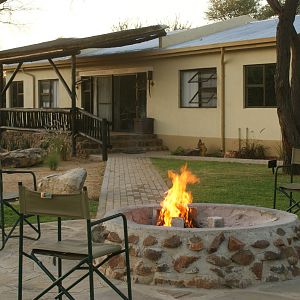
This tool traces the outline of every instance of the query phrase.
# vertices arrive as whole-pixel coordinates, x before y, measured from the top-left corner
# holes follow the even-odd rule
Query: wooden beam
[[[2,93],[4,85],[4,79],[3,64],[0,64],[0,108],[5,107],[5,106],[3,102],[4,98],[4,94]]]
[[[11,76],[9,80],[6,84],[2,91],[2,95],[4,95],[9,87],[13,81],[16,75],[20,69],[23,63],[21,62],[20,62],[15,70]]]
[[[76,56],[74,55],[72,55],[71,60],[72,67],[71,71],[72,85],[71,98],[72,102],[71,117],[72,139],[72,155],[75,156],[76,156],[76,132],[77,134],[76,125],[76,116],[77,112],[76,109]]]
[[[76,51],[72,50],[74,51],[64,51],[46,52],[29,55],[17,56],[12,56],[0,58],[0,63],[7,64],[11,64],[23,62],[32,62],[44,60],[49,59],[49,57],[53,59],[56,58],[71,56],[71,55],[76,54],[76,55],[80,53],[80,51]]]
[[[59,70],[51,58],[48,59],[48,60],[50,64],[53,68],[55,72],[59,78],[67,92],[70,98],[72,99],[72,92],[70,88],[61,74]]]

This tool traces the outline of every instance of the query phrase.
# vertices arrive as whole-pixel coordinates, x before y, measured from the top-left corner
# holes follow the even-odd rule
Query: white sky
[[[151,25],[161,23],[166,20],[173,20],[177,15],[183,23],[189,22],[194,27],[200,26],[208,23],[204,13],[207,9],[208,4],[208,0],[100,0],[18,0],[23,3],[28,3],[29,7],[37,8],[30,11],[25,11],[17,13],[13,16],[14,21],[24,25],[15,26],[0,24],[0,48],[1,50],[34,43],[44,41],[55,39],[59,37],[79,37],[90,36],[110,32],[113,25],[121,21],[126,19],[140,22],[144,25]]]

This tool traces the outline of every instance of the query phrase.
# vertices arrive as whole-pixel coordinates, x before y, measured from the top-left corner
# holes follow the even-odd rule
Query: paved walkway
[[[147,155],[111,155],[107,164],[100,200],[99,216],[107,209],[117,208],[122,205],[130,205],[153,202],[159,202],[166,189],[166,185],[152,165]],[[133,300],[140,300],[209,300],[277,300],[300,299],[300,278],[284,282],[270,283],[239,290],[222,289],[216,290],[194,289],[179,289],[172,287],[149,286],[138,284],[133,284]],[[10,239],[4,250],[0,252],[0,299],[11,300],[17,299],[18,265],[18,239]],[[43,288],[50,284],[48,279],[32,262],[25,259],[24,269],[25,273],[24,280],[24,300],[31,300]],[[63,238],[85,237],[83,221],[68,221],[63,223]],[[95,279],[96,300],[114,300],[121,299],[114,292],[99,280]],[[88,281],[86,280],[74,289],[74,296],[76,300],[88,300]],[[56,232],[54,223],[42,224],[42,239],[49,240],[55,240]],[[52,269],[54,268],[51,258],[43,262]],[[118,286],[125,291],[127,291],[124,282],[117,282]],[[29,248],[33,242],[25,241],[25,248]],[[54,299],[54,294],[50,294],[46,299]],[[66,268],[73,264],[64,264]]]
[[[107,163],[102,185],[99,202],[99,207],[97,217],[101,217],[106,212],[123,206],[155,203],[159,203],[163,198],[163,194],[167,190],[167,186],[158,172],[153,166],[149,157],[145,157],[138,155],[114,154],[116,155],[110,155]]]

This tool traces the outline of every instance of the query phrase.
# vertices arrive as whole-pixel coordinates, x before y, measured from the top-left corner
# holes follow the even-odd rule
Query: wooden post
[[[3,92],[2,94],[4,87],[4,79],[3,64],[0,64],[0,108],[5,107],[3,102],[4,98],[5,98]]]
[[[107,161],[108,157],[107,152],[108,142],[107,138],[108,130],[108,124],[107,119],[102,119],[101,126],[102,145],[102,159],[103,161]]]
[[[77,134],[76,125],[76,115],[77,111],[76,106],[76,55],[73,54],[71,59],[72,63],[72,76],[71,74],[72,81],[72,85],[71,92],[72,90],[71,99],[72,103],[71,114],[71,118],[72,138],[72,156],[76,156],[76,132]]]

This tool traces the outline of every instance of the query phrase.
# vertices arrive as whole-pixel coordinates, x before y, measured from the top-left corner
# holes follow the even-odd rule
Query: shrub
[[[47,166],[51,169],[49,170],[55,170],[57,169],[60,162],[60,154],[54,151],[53,151],[49,153],[47,157],[45,163],[46,161]]]
[[[242,147],[241,148],[238,152],[237,150],[237,157],[247,159],[265,159],[266,157],[266,149],[267,149],[264,145],[256,143],[257,142],[253,142],[249,143],[246,143],[246,145]]]
[[[174,151],[171,151],[171,154],[174,155],[184,155],[185,153],[185,149],[182,147],[181,146],[177,147]]]

